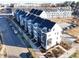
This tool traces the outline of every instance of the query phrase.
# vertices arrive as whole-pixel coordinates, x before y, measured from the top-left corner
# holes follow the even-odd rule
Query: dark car
[[[12,9],[11,8],[7,8],[5,9],[6,13],[12,13]]]

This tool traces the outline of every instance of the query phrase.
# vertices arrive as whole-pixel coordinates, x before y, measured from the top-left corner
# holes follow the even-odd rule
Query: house
[[[43,18],[47,18],[47,15],[45,11],[36,9],[33,9],[29,12],[32,13],[39,16],[39,17]]]
[[[18,16],[16,16],[16,19],[17,19],[17,17],[18,17],[18,19],[21,19],[19,20],[20,22],[19,23],[22,23],[22,24],[20,24],[20,27],[22,25],[24,26],[24,29],[27,33],[30,34],[30,36],[32,36],[33,40],[35,40],[35,42],[38,45],[46,49],[48,49],[56,45],[56,44],[60,44],[61,41],[62,31],[61,27],[56,23],[55,22],[52,22],[48,20],[49,19],[41,18],[40,16],[32,13],[23,13],[23,12],[18,13],[20,14],[19,17]],[[24,16],[22,17],[22,16]],[[34,12],[35,13],[35,12]],[[17,14],[18,15],[18,14]],[[17,22],[18,22],[18,21]]]
[[[22,14],[26,13],[22,10],[17,10],[16,13],[15,12],[17,22],[20,22],[20,19],[22,15]]]
[[[29,14],[28,13],[23,11],[23,14],[19,15],[20,19],[19,19],[21,27],[22,26],[24,26],[24,19],[25,15]]]
[[[39,16],[39,17],[48,19],[55,18],[67,18],[65,19],[70,18],[72,17],[72,13],[73,11],[71,7],[69,6],[65,6],[67,7],[54,7],[50,9],[44,9],[40,10],[40,7],[38,11],[38,9],[33,9],[29,12],[32,13]]]
[[[45,48],[48,49],[53,46],[60,43],[61,42],[62,30],[61,27],[56,23],[48,21],[47,20],[45,21],[45,25],[42,24],[44,26],[46,25],[47,29],[49,29],[49,31],[46,32],[45,34],[46,34],[46,47]],[[48,25],[46,25],[47,23]],[[47,26],[48,26],[48,27]]]
[[[33,35],[31,34],[30,33],[30,29],[32,32],[31,27],[32,29],[31,24],[31,20],[35,19],[36,16],[32,14],[28,14],[25,18],[26,21],[24,27],[25,25],[25,30],[29,33],[27,34]],[[30,27],[30,28],[29,29],[29,27]]]
[[[14,15],[17,21],[18,17],[17,19],[18,13],[22,10],[16,9],[16,12],[15,10]]]
[[[32,23],[33,25],[34,23],[33,28],[33,32],[35,40],[37,40],[38,43],[41,42],[41,46],[46,49],[50,49],[48,48],[55,46],[58,42],[58,45],[61,41],[62,29],[61,28],[57,23],[53,22],[50,21],[46,19],[42,19],[38,17],[34,20],[37,20]]]
[[[33,39],[37,42],[34,43],[39,43],[39,46],[40,44],[43,48],[48,49],[51,47],[52,47],[58,43],[58,45],[61,41],[62,29],[61,28],[57,23],[49,21],[48,19],[44,19],[34,15],[34,14],[33,13],[31,17],[33,17],[34,19],[30,18],[29,19],[28,21],[27,19],[28,26],[27,24],[28,30],[28,32],[31,36],[32,34]],[[34,17],[32,16],[35,16],[35,19]]]
[[[38,17],[36,17],[32,23],[33,25],[33,35],[35,40],[39,42],[42,40],[40,40],[41,38],[41,33],[40,29],[41,31],[40,25],[43,21],[45,19]]]
[[[72,17],[72,12],[73,12],[71,7],[69,6],[65,7],[54,7],[50,9],[45,11],[47,15],[48,20],[49,19],[54,18],[68,18]]]

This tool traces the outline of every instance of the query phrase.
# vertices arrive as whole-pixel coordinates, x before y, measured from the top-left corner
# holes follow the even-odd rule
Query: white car
[[[18,32],[18,31],[14,29],[14,33],[17,34]]]
[[[12,29],[16,35],[18,32],[13,26]]]

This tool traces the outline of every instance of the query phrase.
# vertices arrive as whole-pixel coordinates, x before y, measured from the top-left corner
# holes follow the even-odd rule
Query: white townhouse
[[[57,23],[48,21],[49,20],[45,20],[45,21],[46,22],[41,24],[45,27],[42,28],[47,28],[48,29],[47,32],[44,32],[42,31],[44,35],[45,33],[46,37],[43,37],[42,41],[45,39],[45,44],[46,44],[45,46],[42,42],[42,45],[45,49],[49,49],[51,47],[55,46],[56,44],[60,44],[62,37],[62,29]]]
[[[48,19],[53,18],[65,18],[72,17],[72,12],[73,12],[70,6],[66,7],[54,7],[50,10],[48,10],[44,11],[46,12],[47,16]]]

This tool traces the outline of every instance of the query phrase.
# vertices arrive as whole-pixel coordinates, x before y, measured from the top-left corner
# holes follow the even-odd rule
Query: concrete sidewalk
[[[27,48],[18,47],[14,46],[8,46],[6,45],[7,58],[22,58],[21,55],[21,54],[26,53],[27,55],[28,52]],[[25,57],[28,58],[27,56]]]

